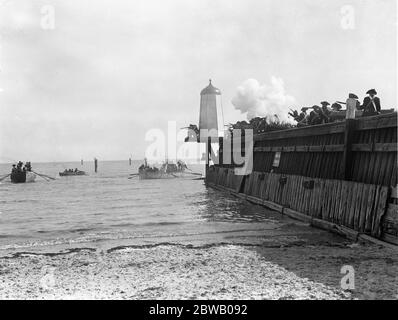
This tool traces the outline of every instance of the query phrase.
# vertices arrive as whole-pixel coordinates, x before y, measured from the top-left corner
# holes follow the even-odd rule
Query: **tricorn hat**
[[[366,94],[373,94],[377,95],[377,91],[375,89],[371,89],[367,91]]]
[[[321,108],[317,105],[313,105],[312,108],[315,109],[319,109]]]
[[[323,101],[319,103],[322,105],[330,105],[330,103],[326,101]]]
[[[303,112],[308,110],[310,108],[308,107],[305,107],[301,108],[301,112],[302,110]]]
[[[349,93],[349,98],[358,99],[358,96],[352,93]]]
[[[339,110],[343,108],[342,107],[339,103],[333,103],[331,107],[331,108],[335,110]]]

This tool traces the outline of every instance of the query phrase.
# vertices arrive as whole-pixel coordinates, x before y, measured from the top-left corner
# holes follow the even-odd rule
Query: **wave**
[[[181,221],[179,222],[156,222],[138,223],[128,223],[114,224],[110,226],[115,227],[125,227],[138,226],[142,227],[149,226],[160,226],[177,225],[181,225],[185,224],[185,223]]]
[[[109,254],[120,251],[137,250],[143,250],[161,247],[176,247],[189,250],[200,250],[221,247],[237,247],[260,248],[281,248],[281,243],[275,242],[250,243],[248,242],[223,242],[214,242],[197,245],[191,244],[185,244],[173,242],[162,242],[151,244],[129,245],[120,245],[112,247],[106,250],[105,253]],[[0,259],[12,259],[31,256],[40,256],[53,257],[66,255],[81,252],[98,252],[99,248],[83,247],[77,247],[75,248],[70,248],[54,252],[42,252],[20,251],[16,252],[0,257]],[[301,247],[306,245],[306,241],[302,240],[291,241],[282,245],[284,248],[291,247]],[[345,243],[335,243],[327,242],[328,247],[345,247]],[[322,246],[322,243],[318,244]]]

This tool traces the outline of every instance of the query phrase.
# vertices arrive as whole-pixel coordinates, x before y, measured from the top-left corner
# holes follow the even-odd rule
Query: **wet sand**
[[[38,242],[34,245],[7,247],[0,250],[0,299],[7,299],[398,299],[398,250],[367,243],[356,243],[332,233],[311,227],[307,224],[242,200],[233,198],[226,194],[209,193],[205,204],[212,207],[203,211],[201,218],[189,223],[163,224],[153,232],[120,234],[113,238],[84,237],[64,242]],[[354,271],[355,289],[341,288],[342,266],[351,266]],[[187,219],[189,212],[181,211]],[[201,205],[195,202],[195,208]]]
[[[284,244],[279,247],[259,245],[252,246],[234,245],[193,246],[189,245],[162,245],[112,248],[107,250],[85,249],[72,250],[68,252],[29,254],[22,253],[0,259],[0,298],[5,299],[197,299],[391,299],[398,299],[398,256],[390,249],[365,244],[337,243],[319,246],[298,244],[288,245]],[[352,265],[355,270],[355,290],[342,290],[340,286],[341,277],[340,270],[343,265]]]

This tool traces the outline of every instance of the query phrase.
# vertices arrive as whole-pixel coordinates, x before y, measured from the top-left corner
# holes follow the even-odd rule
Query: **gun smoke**
[[[247,119],[249,120],[255,117],[267,117],[268,121],[289,121],[288,114],[289,109],[295,102],[295,98],[292,96],[287,94],[284,85],[283,79],[276,77],[271,77],[271,81],[270,84],[261,84],[255,79],[249,79],[245,81],[238,87],[235,95],[231,101],[235,108],[243,113],[247,113]]]

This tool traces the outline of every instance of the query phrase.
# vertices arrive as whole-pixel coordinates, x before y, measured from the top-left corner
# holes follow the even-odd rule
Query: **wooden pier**
[[[260,134],[254,136],[253,172],[246,176],[235,176],[233,164],[225,165],[221,163],[208,169],[206,181],[210,186],[221,188],[246,199],[323,228],[342,233],[353,238],[378,239],[398,245],[397,161],[397,112],[373,117],[346,120],[341,122]],[[276,153],[281,158],[277,166],[273,166]],[[220,159],[223,153],[220,149]]]

